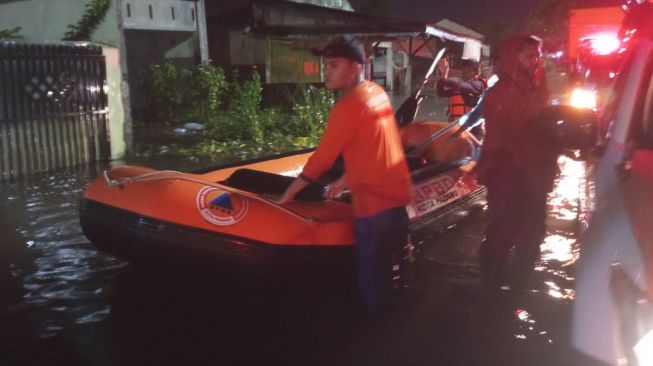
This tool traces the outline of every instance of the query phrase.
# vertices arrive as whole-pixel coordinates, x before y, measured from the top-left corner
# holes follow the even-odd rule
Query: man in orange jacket
[[[343,156],[345,172],[343,177],[327,186],[327,197],[332,198],[347,188],[351,190],[355,222],[358,283],[363,304],[373,313],[378,314],[391,310],[394,295],[393,264],[397,265],[407,239],[408,219],[405,207],[410,201],[412,190],[410,176],[390,100],[385,92],[379,85],[363,79],[362,74],[365,57],[363,46],[354,38],[346,36],[337,39],[325,47],[313,52],[325,57],[325,85],[327,89],[340,90],[342,94],[331,111],[325,132],[315,152],[306,163],[301,174],[288,188],[280,200],[281,204],[288,202],[301,190],[328,170],[339,156]]]

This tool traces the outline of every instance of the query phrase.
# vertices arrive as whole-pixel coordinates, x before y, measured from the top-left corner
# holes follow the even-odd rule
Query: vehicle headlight
[[[594,109],[597,107],[597,96],[595,91],[579,88],[575,88],[572,92],[570,100],[570,105],[577,108]]]

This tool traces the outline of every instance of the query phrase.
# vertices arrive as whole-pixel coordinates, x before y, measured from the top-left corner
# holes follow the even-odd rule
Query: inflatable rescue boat
[[[338,175],[333,170],[303,190],[293,202],[283,205],[274,202],[300,172],[312,152],[303,151],[217,168],[209,171],[190,173],[159,171],[137,166],[120,166],[105,172],[87,187],[80,206],[80,220],[83,231],[89,240],[100,248],[128,260],[154,262],[200,263],[217,268],[260,273],[299,267],[312,270],[322,267],[336,269],[353,264],[354,236],[352,206],[347,200],[325,200],[322,195],[323,187]],[[472,136],[464,130],[454,133],[458,127],[442,122],[413,122],[401,129],[402,142],[407,150],[414,184],[414,199],[407,208],[413,228],[439,218],[445,211],[482,200],[484,189],[478,185],[472,172],[479,147]]]

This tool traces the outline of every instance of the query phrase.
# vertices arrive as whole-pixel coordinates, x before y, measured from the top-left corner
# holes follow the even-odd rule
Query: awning
[[[394,39],[401,37],[431,36],[451,41],[464,43],[472,41],[480,42],[481,39],[451,32],[438,27],[408,20],[386,17],[375,16],[306,4],[297,3],[286,1],[261,1],[252,3],[252,32],[271,36],[294,37],[300,37],[351,34],[361,38],[371,39],[379,41]]]

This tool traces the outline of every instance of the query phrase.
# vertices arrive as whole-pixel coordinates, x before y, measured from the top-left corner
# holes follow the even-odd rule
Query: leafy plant
[[[238,82],[238,75],[234,75],[231,81],[227,81],[221,68],[203,64],[191,69],[179,69],[170,63],[162,65],[151,65],[141,73],[141,85],[147,98],[147,120],[158,123],[186,121],[190,118],[204,122],[207,126],[203,136],[194,136],[198,141],[190,144],[188,138],[168,145],[173,149],[168,154],[180,154],[192,160],[228,161],[255,157],[316,146],[322,136],[330,110],[335,100],[335,93],[310,85],[302,85],[292,93],[287,93],[288,102],[273,108],[263,108],[263,88],[260,76],[256,71],[244,82]],[[155,147],[136,155],[147,158],[161,154]]]
[[[286,111],[276,108],[261,108],[262,96],[259,74],[254,74],[251,79],[241,85],[234,82],[231,89],[232,96],[224,115],[210,123],[209,139],[201,142],[195,148],[187,149],[182,153],[194,160],[211,158],[222,160],[238,157],[242,159],[262,156],[271,154],[312,147],[316,145],[322,136],[329,114],[335,100],[335,94],[331,91],[309,85],[303,85],[293,93],[288,95],[290,108]]]
[[[292,125],[295,130],[293,134],[308,138],[312,144],[317,144],[323,133],[331,109],[335,101],[335,93],[326,89],[317,87],[310,85],[304,85],[298,89],[293,99],[292,112]]]
[[[223,69],[209,64],[202,64],[192,68],[180,69],[168,62],[162,65],[151,64],[146,68],[138,72],[139,85],[145,97],[145,112],[139,119],[145,120],[149,124],[166,124],[188,120],[198,120],[204,122],[219,119],[223,112],[221,108],[224,102],[224,98],[229,87]]]
[[[259,74],[255,71],[250,79],[241,85],[237,81],[233,81],[230,89],[231,99],[227,111],[230,122],[237,132],[236,138],[257,141],[261,141],[263,134],[263,121],[266,119],[262,112],[261,106],[262,98],[262,87]]]
[[[89,40],[92,34],[105,17],[110,5],[110,0],[92,0],[85,5],[85,11],[78,23],[74,25],[68,25],[69,31],[66,32],[64,40],[78,41],[83,40]]]
[[[18,38],[21,37],[21,33],[22,29],[21,27],[15,27],[13,28],[0,30],[0,39],[14,38]]]
[[[190,117],[205,119],[212,117],[216,117],[220,112],[220,107],[223,101],[224,92],[228,89],[228,84],[223,69],[210,64],[201,64],[191,69],[186,69],[181,72],[181,81],[188,99],[186,114]]]
[[[179,85],[178,74],[177,68],[169,62],[162,65],[150,64],[147,69],[139,73],[139,83],[145,92],[146,98],[146,114],[145,119],[149,122],[167,123],[176,121],[180,110],[182,97]]]

